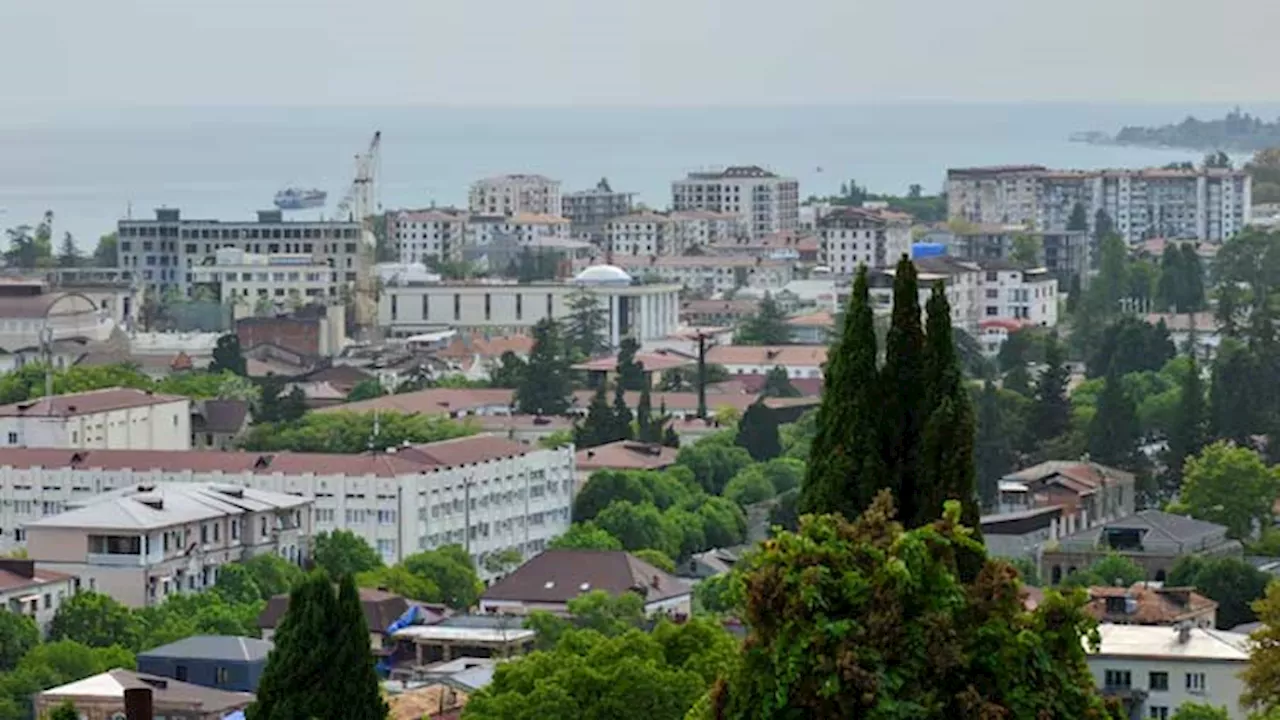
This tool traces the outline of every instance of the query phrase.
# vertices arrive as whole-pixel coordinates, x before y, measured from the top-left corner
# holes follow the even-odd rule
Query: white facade
[[[1168,719],[1185,703],[1199,703],[1226,708],[1232,720],[1242,720],[1249,715],[1240,707],[1239,700],[1245,688],[1240,675],[1248,663],[1247,635],[1201,628],[1175,628],[1164,626],[1101,624],[1099,628],[1101,643],[1097,652],[1089,654],[1087,662],[1098,686],[1104,693],[1131,697],[1136,710],[1132,717]]]
[[[489,245],[499,238],[513,238],[518,245],[529,245],[541,240],[569,240],[571,224],[568,220],[557,215],[520,213],[509,216],[474,216],[469,220],[466,230],[465,245],[469,247],[483,247]]]
[[[594,274],[612,266],[595,266],[582,272],[575,281],[566,283],[464,282],[420,283],[385,286],[379,298],[378,323],[393,337],[404,337],[445,328],[483,332],[526,333],[543,318],[563,320],[571,315],[571,301],[576,294],[584,292],[596,297],[607,318],[609,342],[616,347],[623,337],[633,334],[642,341],[665,337],[679,327],[679,286],[663,284],[633,285],[626,273],[613,266],[604,282],[596,282]]]
[[[775,232],[797,229],[799,220],[799,188],[796,179],[782,177],[756,166],[735,166],[716,172],[696,172],[672,183],[673,202],[671,207],[676,211],[708,211],[731,214],[741,218],[744,231],[753,238]]]
[[[612,219],[606,225],[605,231],[607,246],[615,264],[619,264],[630,257],[680,254],[672,248],[675,232],[675,223],[668,216],[651,212],[642,212]]]
[[[632,257],[614,255],[615,264],[634,277],[657,280],[664,283],[678,284],[688,289],[722,292],[748,287],[774,291],[779,290],[793,279],[794,269],[790,262],[743,257],[700,256],[660,257]]]
[[[219,248],[235,248],[255,254],[308,254],[319,264],[327,265],[339,273],[338,280],[345,284],[354,284],[373,243],[372,234],[363,231],[360,222],[320,221],[285,221],[280,211],[260,211],[256,221],[232,221],[181,219],[178,209],[158,209],[154,220],[127,219],[118,221],[119,267],[131,270],[134,278],[142,286],[162,290],[174,288],[187,297],[191,296],[195,269],[214,259]]]
[[[1105,211],[1114,224],[1115,231],[1131,243],[1152,237],[1185,238],[1218,241],[1229,239],[1251,221],[1251,178],[1243,170],[1158,168],[1130,170],[1074,171],[1051,170],[1038,166],[949,169],[947,184],[949,216],[971,222],[1022,225],[1045,231],[1064,230],[1077,203],[1085,209],[1090,233],[1094,232],[1097,211]]]
[[[450,544],[464,545],[480,561],[488,553],[513,548],[529,557],[544,549],[549,541],[569,528],[575,452],[571,445],[552,450],[522,445],[498,437],[481,435],[407,448],[392,454],[347,455],[244,453],[205,451],[146,453],[88,450],[76,462],[72,452],[17,450],[4,453],[0,460],[0,549],[9,550],[25,545],[24,525],[110,490],[156,482],[213,483],[294,495],[314,501],[310,530],[315,533],[347,530],[362,536],[388,564],[398,562],[408,555]]]
[[[27,559],[0,558],[0,608],[15,614],[25,615],[34,620],[43,635],[47,632],[50,624],[63,602],[77,593],[80,586],[79,577],[36,567],[34,561]]]
[[[185,450],[190,448],[190,399],[185,397],[158,395],[138,390],[116,388],[54,397],[53,401],[42,399],[0,407],[0,448],[92,448],[134,450]]]
[[[258,255],[234,248],[216,250],[214,264],[193,268],[192,283],[218,287],[218,301],[224,304],[231,303],[250,310],[264,298],[277,305],[300,304],[335,301],[339,291],[338,271],[306,254]]]
[[[896,264],[903,254],[909,254],[911,249],[910,218],[897,213],[849,207],[831,210],[818,220],[819,250],[818,262],[838,275],[853,275],[861,264],[872,269],[890,267]]]
[[[88,295],[80,292],[49,291],[42,282],[16,282],[0,283],[0,352],[0,371],[13,370],[31,361],[43,360],[43,334],[47,331],[52,342],[54,367],[63,367],[81,356],[85,344],[105,341],[119,325],[114,317],[107,298],[102,298],[101,304]]]
[[[824,345],[750,346],[718,345],[710,348],[707,353],[707,362],[725,367],[730,375],[764,375],[777,367],[784,368],[790,378],[821,378],[827,357],[828,347]]]
[[[468,215],[460,211],[444,210],[427,210],[423,211],[404,211],[387,214],[387,235],[396,248],[400,264],[423,264],[432,259],[448,261],[457,260],[465,242],[468,225]]]
[[[1053,277],[1044,268],[1024,269],[1005,263],[979,263],[982,269],[981,284],[981,321],[1000,320],[1016,320],[1026,325],[1042,327],[1056,327],[1058,320],[1059,301],[1057,279]]]
[[[481,179],[471,186],[469,196],[469,211],[478,215],[511,215],[521,213],[529,213],[558,216],[562,210],[560,182],[537,174],[511,174]]]

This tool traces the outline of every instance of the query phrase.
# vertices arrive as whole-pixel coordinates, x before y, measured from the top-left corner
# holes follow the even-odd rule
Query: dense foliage
[[[392,412],[359,413],[358,412],[307,413],[295,421],[254,425],[241,443],[243,449],[268,452],[289,451],[297,452],[364,453],[372,448],[381,449],[401,446],[405,443],[417,444],[434,442],[474,434],[479,430],[475,425],[438,416]]]

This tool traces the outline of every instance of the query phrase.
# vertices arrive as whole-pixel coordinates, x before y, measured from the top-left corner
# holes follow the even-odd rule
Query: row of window
[[[1132,688],[1132,674],[1130,670],[1114,669],[1105,669],[1104,674],[1104,687],[1110,690],[1126,690]],[[1189,672],[1184,674],[1184,688],[1188,693],[1197,694],[1204,694],[1207,690],[1205,672]],[[1153,671],[1148,673],[1148,680],[1147,689],[1151,692],[1165,692],[1169,690],[1169,673],[1162,671]]]
[[[315,228],[309,227],[295,228],[291,227],[237,228],[204,228],[196,229],[184,228],[179,231],[172,226],[142,225],[123,225],[118,228],[121,238],[144,237],[179,237],[183,239],[226,240],[253,239],[358,239],[360,229],[349,227],[339,228],[331,227]]]

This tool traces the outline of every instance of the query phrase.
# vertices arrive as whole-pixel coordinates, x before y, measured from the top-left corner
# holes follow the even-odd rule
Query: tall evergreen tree
[[[1070,421],[1070,406],[1066,393],[1068,378],[1068,372],[1063,363],[1062,349],[1056,335],[1051,335],[1046,343],[1045,352],[1045,367],[1037,380],[1035,388],[1034,431],[1037,440],[1044,441],[1058,437],[1068,430]]]
[[[880,456],[880,405],[877,363],[877,342],[866,267],[861,265],[856,276],[844,319],[843,329],[828,355],[822,400],[816,418],[816,432],[810,452],[806,478],[801,487],[800,508],[803,513],[841,513],[851,519],[871,504],[877,491],[884,486]]]
[[[1185,287],[1186,273],[1183,263],[1184,256],[1178,246],[1172,246],[1167,248],[1161,258],[1160,271],[1156,294],[1157,306],[1163,312],[1185,312],[1189,311],[1184,307],[1184,299],[1188,294],[1188,288]]]
[[[72,268],[79,267],[83,262],[83,257],[77,247],[71,233],[67,231],[64,235],[57,260],[59,268]]]
[[[607,442],[632,438],[632,425],[633,415],[626,402],[624,389],[621,384],[617,382],[614,389],[614,400],[612,412],[612,421],[609,425],[612,429],[611,438]]]
[[[1206,306],[1206,300],[1203,265],[1195,247],[1195,243],[1184,243],[1181,248],[1183,256],[1181,267],[1184,274],[1182,283],[1184,292],[1184,303],[1186,312],[1195,312],[1204,310]]]
[[[1122,377],[1114,363],[1105,378],[1103,389],[1098,399],[1096,411],[1090,423],[1088,433],[1088,447],[1091,459],[1102,464],[1132,471],[1137,470],[1138,448],[1140,430],[1138,423],[1135,404],[1124,387]]]
[[[765,406],[762,400],[758,400],[750,405],[739,422],[735,442],[739,446],[746,449],[753,459],[758,462],[764,462],[779,456],[782,451],[779,433],[779,423],[774,411]]]
[[[330,656],[332,635],[338,613],[336,600],[330,580],[323,572],[314,572],[292,590],[288,608],[273,639],[274,645],[258,687],[255,701],[247,710],[247,720],[275,720],[279,718],[309,719],[330,717],[334,705],[331,694],[335,668]],[[366,632],[365,640],[367,648],[367,625],[362,622],[358,627]]]
[[[637,440],[648,443],[657,443],[661,441],[662,421],[655,419],[652,413],[650,389],[647,384],[641,389],[636,414]]]
[[[347,720],[386,720],[389,709],[381,694],[381,685],[369,643],[368,626],[355,582],[351,576],[345,576],[339,580],[335,612],[331,622],[332,632],[335,636],[326,647],[323,654],[332,673],[332,680],[324,690],[330,701],[330,712],[319,717],[343,718]]]
[[[536,322],[533,330],[534,344],[529,356],[525,371],[515,394],[516,407],[522,414],[563,415],[570,406],[571,384],[569,363],[558,323],[548,318]]]
[[[977,416],[977,434],[974,450],[978,490],[982,508],[994,507],[998,498],[998,481],[1012,470],[1014,454],[1013,445],[1005,428],[1005,423],[996,388],[991,380],[987,378],[979,398]]]
[[[776,366],[767,372],[761,392],[765,397],[799,397],[802,393],[791,383],[786,367]]]
[[[1166,495],[1172,496],[1181,484],[1183,467],[1187,458],[1198,454],[1206,443],[1207,415],[1203,384],[1194,351],[1189,356],[1189,366],[1186,374],[1182,379],[1178,410],[1169,434],[1166,458],[1167,474],[1164,488]]]
[[[1259,363],[1252,349],[1236,340],[1228,338],[1223,340],[1218,350],[1213,366],[1210,389],[1210,425],[1212,438],[1231,440],[1244,447],[1252,446],[1251,437],[1258,433],[1262,424],[1262,412],[1258,405],[1256,381],[1258,374]]]
[[[607,394],[607,384],[601,381],[588,406],[588,412],[584,421],[574,425],[574,443],[580,448],[588,448],[607,443],[614,439],[613,432],[615,425],[615,417],[608,403]]]
[[[605,339],[609,321],[607,312],[597,296],[585,288],[581,288],[568,297],[569,312],[564,335],[568,352],[581,358],[588,358],[609,350],[609,342]]]
[[[922,485],[918,491],[917,515],[911,525],[922,525],[941,515],[945,501],[955,499],[962,503],[962,521],[969,527],[978,528],[980,516],[976,484],[974,451],[975,435],[975,420],[967,389],[963,386],[962,377],[952,338],[951,309],[942,282],[934,286],[926,307],[927,321],[924,350],[924,379],[926,420],[921,440],[919,477]]]
[[[1066,227],[1067,231],[1078,232],[1087,232],[1088,228],[1088,215],[1083,203],[1076,202],[1073,208]]]
[[[644,370],[643,364],[636,362],[636,356],[641,344],[631,335],[621,340],[616,365],[617,381],[626,391],[639,391],[645,386],[648,378]]]
[[[773,297],[766,293],[756,314],[746,319],[742,324],[735,337],[735,343],[743,345],[783,345],[791,342],[791,328],[786,323],[786,315]]]
[[[898,502],[900,517],[907,523],[921,517],[920,460],[921,440],[927,418],[924,337],[920,315],[917,274],[913,263],[904,255],[897,265],[894,278],[892,316],[886,339],[885,362],[881,373],[882,443],[886,479]]]

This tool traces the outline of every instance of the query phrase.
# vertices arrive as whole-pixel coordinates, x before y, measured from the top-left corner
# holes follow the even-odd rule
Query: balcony
[[[86,563],[92,565],[118,567],[144,567],[144,559],[141,554],[92,553],[86,554]]]

